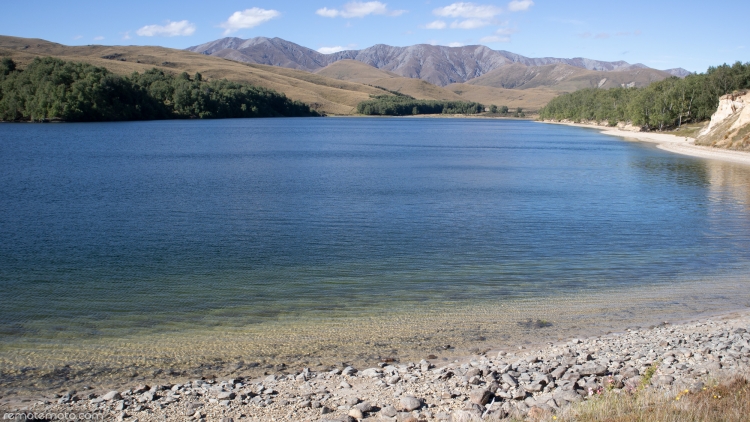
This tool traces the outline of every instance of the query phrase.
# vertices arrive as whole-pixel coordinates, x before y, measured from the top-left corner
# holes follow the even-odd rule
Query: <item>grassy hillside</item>
[[[291,99],[305,102],[318,111],[330,114],[352,114],[357,104],[370,98],[370,95],[383,95],[384,91],[367,85],[333,79],[307,72],[264,65],[246,64],[186,51],[157,47],[129,46],[66,46],[42,40],[0,36],[0,57],[11,57],[22,69],[35,58],[50,56],[69,61],[83,62],[106,68],[115,74],[128,75],[136,71],[141,73],[154,68],[178,74],[184,71],[192,75],[199,71],[207,80],[225,78],[231,81],[248,83],[283,93]]]
[[[341,80],[364,83],[394,91],[419,99],[443,101],[465,101],[486,104],[505,105],[512,108],[520,107],[531,110],[538,110],[561,92],[548,88],[509,89],[467,84],[452,84],[444,87],[440,87],[419,79],[407,78],[371,66],[355,60],[341,60],[317,71],[316,74]]]
[[[548,88],[535,88],[522,90],[518,89],[508,89],[474,85],[464,84],[452,84],[445,87],[467,101],[478,102],[487,105],[493,104],[499,106],[504,105],[514,109],[518,107],[533,111],[537,111],[561,93]]]
[[[497,69],[467,82],[466,84],[511,89],[527,89],[543,87],[560,92],[570,92],[586,88],[609,88],[625,86],[640,87],[646,86],[653,82],[664,80],[672,75],[665,72],[653,69],[639,69],[624,71],[612,71],[606,72],[589,70],[563,64],[556,64],[534,67],[529,67],[519,63],[514,64]]]
[[[199,71],[207,80],[224,78],[231,81],[248,83],[283,93],[291,99],[306,103],[321,113],[348,115],[356,113],[356,106],[361,102],[387,93],[377,87],[425,100],[478,102],[484,104],[506,105],[513,108],[520,107],[530,110],[537,110],[560,93],[560,89],[530,88],[528,84],[521,89],[508,89],[488,87],[480,84],[456,84],[440,87],[418,79],[400,77],[391,72],[380,70],[366,64],[351,60],[337,62],[315,73],[266,65],[242,63],[222,58],[185,51],[158,47],[130,46],[67,46],[39,39],[34,39],[0,36],[0,57],[10,57],[23,69],[35,58],[51,56],[70,61],[82,62],[106,68],[115,74],[128,75],[136,71],[142,73],[153,68],[177,74],[184,72],[193,75]]]
[[[359,61],[353,60],[340,60],[314,72],[316,74],[335,79],[361,83],[368,84],[373,84],[374,81],[386,78],[400,78],[402,77],[392,72],[379,69]]]

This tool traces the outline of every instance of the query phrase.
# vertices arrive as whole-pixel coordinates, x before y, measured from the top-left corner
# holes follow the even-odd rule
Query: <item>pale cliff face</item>
[[[741,93],[728,95],[721,97],[717,110],[712,116],[710,123],[699,135],[695,144],[713,146],[721,148],[750,151],[750,93],[742,92]]]
[[[716,112],[712,116],[709,125],[699,133],[701,136],[707,134],[714,129],[728,118],[734,116],[737,112],[742,110],[750,99],[750,98],[747,94],[742,96],[726,95],[720,98],[719,105]]]

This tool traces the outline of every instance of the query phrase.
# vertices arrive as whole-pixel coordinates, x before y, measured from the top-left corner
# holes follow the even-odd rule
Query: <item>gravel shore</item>
[[[153,421],[176,420],[237,421],[341,421],[361,420],[408,421],[503,419],[510,416],[523,417],[553,414],[571,403],[579,402],[606,390],[625,391],[641,388],[701,390],[704,385],[736,375],[750,376],[750,311],[683,324],[669,324],[584,339],[574,339],[531,350],[520,347],[514,350],[496,351],[448,361],[429,356],[418,362],[383,362],[372,368],[340,367],[314,371],[307,368],[279,368],[273,373],[258,379],[188,379],[176,384],[126,386],[117,391],[84,390],[60,392],[37,398],[25,405],[8,408],[6,402],[3,412],[80,415],[95,420]]]

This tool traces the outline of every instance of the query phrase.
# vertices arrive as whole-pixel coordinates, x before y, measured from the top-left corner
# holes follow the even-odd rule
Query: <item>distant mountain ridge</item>
[[[578,57],[570,59],[546,57],[542,58],[531,58],[503,50],[493,50],[488,47],[480,45],[457,47],[449,47],[425,44],[420,44],[406,47],[397,47],[380,44],[360,50],[347,50],[330,54],[325,54],[280,38],[257,37],[245,40],[233,37],[228,37],[189,48],[187,50],[207,55],[216,56],[242,62],[264,64],[314,72],[340,60],[356,60],[382,70],[388,71],[404,77],[421,79],[439,86],[466,82],[506,66],[517,64],[533,67],[561,64],[592,71],[635,71],[641,69],[652,69],[642,64],[631,64],[624,61],[607,62]],[[682,77],[690,73],[683,69],[671,69],[667,71],[657,71],[663,73],[662,79],[672,75]]]

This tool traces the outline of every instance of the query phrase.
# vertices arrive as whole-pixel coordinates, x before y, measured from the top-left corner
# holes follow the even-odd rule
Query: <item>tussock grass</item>
[[[563,422],[635,422],[640,421],[681,422],[750,422],[750,379],[743,377],[736,377],[719,384],[705,387],[699,391],[692,393],[687,390],[677,391],[661,391],[650,389],[639,391],[632,394],[622,391],[611,391],[564,410],[558,415],[541,415],[531,420]]]

